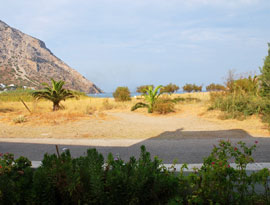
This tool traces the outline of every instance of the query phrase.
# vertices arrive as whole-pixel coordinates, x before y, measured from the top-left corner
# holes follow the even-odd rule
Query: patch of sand
[[[115,139],[118,144],[121,139],[131,140],[139,141],[145,139],[166,139],[191,138],[234,137],[238,138],[255,136],[258,137],[269,137],[269,132],[265,125],[256,117],[249,118],[243,121],[233,120],[221,120],[217,118],[218,114],[217,111],[206,112],[208,107],[201,103],[194,103],[192,104],[182,104],[178,112],[166,115],[147,114],[141,111],[133,112],[127,110],[117,111],[118,110],[105,111],[101,114],[94,116],[84,117],[74,121],[64,121],[60,123],[44,125],[29,123],[16,124],[12,123],[0,122],[0,135],[1,141],[13,140],[14,141],[21,139],[28,139],[24,141],[48,143],[57,141],[52,140],[69,139],[71,144],[87,144],[87,140],[98,140]]]

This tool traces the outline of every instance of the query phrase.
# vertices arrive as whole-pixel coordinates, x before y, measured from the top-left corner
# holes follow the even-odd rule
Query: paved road
[[[151,156],[157,156],[162,159],[164,163],[172,163],[174,159],[178,159],[178,163],[199,163],[203,162],[203,158],[209,155],[214,144],[217,145],[220,139],[216,138],[210,138],[208,139],[182,139],[172,140],[156,139],[146,140],[142,142],[126,147],[113,147],[91,146],[83,146],[59,145],[60,149],[66,148],[70,149],[72,156],[77,157],[83,155],[87,149],[91,148],[95,148],[106,157],[110,152],[115,155],[119,154],[122,159],[128,160],[130,156],[138,157],[140,153],[140,146],[145,144],[147,151],[151,152]],[[33,161],[37,161],[42,160],[44,153],[56,153],[55,146],[50,144],[42,144],[20,143],[16,143],[0,142],[0,152],[4,153],[7,152],[14,153],[15,157],[24,156],[28,158]],[[240,140],[250,145],[254,144],[255,140],[259,142],[256,150],[253,156],[256,162],[270,162],[270,138],[251,138],[237,139],[230,139],[232,143],[236,143]]]

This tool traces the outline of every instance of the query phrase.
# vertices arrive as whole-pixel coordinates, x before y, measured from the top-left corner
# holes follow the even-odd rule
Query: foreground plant
[[[219,146],[214,146],[213,150],[209,157],[205,158],[202,168],[189,175],[189,183],[193,190],[193,193],[188,198],[188,202],[192,204],[203,203],[207,202],[210,204],[256,204],[259,200],[263,204],[269,204],[269,199],[268,186],[267,179],[269,179],[269,170],[263,170],[256,173],[254,172],[249,175],[246,170],[248,164],[254,162],[252,154],[256,147],[257,141],[255,141],[255,144],[249,147],[243,142],[241,141],[234,145],[229,141],[220,141]],[[255,192],[255,185],[261,184],[265,186],[266,197],[264,199]],[[229,166],[234,161],[236,168]]]
[[[48,87],[50,86],[46,83],[44,83],[45,87],[40,91],[35,91],[32,95],[34,98],[39,99],[45,99],[50,101],[53,102],[53,111],[56,111],[60,109],[60,102],[63,101],[64,101],[69,98],[74,98],[75,96],[73,92],[67,89],[64,89],[63,86],[66,83],[63,81],[56,81],[53,79],[51,79],[52,87]]]
[[[22,157],[15,159],[13,154],[7,153],[0,153],[0,204],[30,204],[31,199],[32,195],[31,196],[33,171],[31,168],[31,163],[26,157]]]
[[[31,162],[23,157],[15,160],[12,154],[0,154],[0,204],[120,204],[225,204],[270,204],[269,179],[270,173],[269,169],[263,169],[259,171],[248,174],[246,170],[247,164],[253,162],[252,153],[255,150],[257,142],[253,145],[249,146],[242,142],[233,145],[230,141],[221,141],[218,146],[214,146],[211,155],[204,160],[203,166],[199,169],[195,169],[192,173],[183,173],[187,166],[185,163],[178,174],[175,173],[175,165],[167,169],[158,158],[152,159],[149,152],[148,153],[143,145],[141,148],[141,153],[139,158],[132,157],[126,161],[122,160],[119,156],[115,158],[112,154],[109,154],[106,164],[102,155],[94,149],[87,150],[86,154],[77,158],[73,158],[68,149],[61,154],[57,148],[57,154],[50,155],[46,153],[41,166],[34,171],[31,167]],[[236,167],[230,165],[231,162],[235,162]]]
[[[152,113],[155,103],[159,97],[162,93],[158,91],[164,86],[159,85],[154,89],[153,90],[153,86],[149,86],[145,91],[147,92],[142,95],[145,97],[145,101],[149,103],[148,104],[140,102],[135,104],[131,109],[131,111],[133,111],[139,108],[148,108],[148,113]]]

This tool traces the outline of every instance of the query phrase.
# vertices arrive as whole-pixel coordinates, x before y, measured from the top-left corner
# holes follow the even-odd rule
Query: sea
[[[87,95],[91,97],[102,98],[113,98],[113,93],[109,92],[107,93],[93,94],[89,94]],[[141,96],[141,93],[133,92],[132,94],[131,92],[131,97],[140,96]],[[186,92],[179,91],[181,92],[177,92],[176,94],[181,94]]]

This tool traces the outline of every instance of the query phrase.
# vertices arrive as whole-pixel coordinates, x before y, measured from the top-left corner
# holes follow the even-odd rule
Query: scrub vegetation
[[[220,92],[211,92],[211,105],[209,109],[219,109],[224,111],[224,118],[230,118],[245,119],[247,116],[256,115],[260,116],[264,122],[270,123],[270,59],[270,43],[269,45],[268,57],[267,55],[265,59],[263,67],[259,69],[261,73],[259,76],[254,75],[250,75],[245,77],[236,78],[233,71],[229,71],[226,84],[226,91]]]
[[[109,154],[107,160],[94,149],[89,149],[84,156],[77,158],[73,158],[68,149],[61,154],[45,154],[42,165],[35,170],[31,169],[31,163],[27,158],[23,157],[14,160],[14,154],[0,154],[0,203],[3,204],[270,204],[269,184],[268,180],[270,176],[269,169],[264,169],[248,174],[246,170],[248,164],[254,162],[252,155],[256,148],[256,140],[253,146],[248,146],[244,143],[240,142],[235,145],[228,141],[220,141],[219,145],[214,147],[210,155],[205,158],[201,168],[194,168],[193,172],[188,174],[184,174],[187,164],[183,165],[178,173],[175,172],[175,166],[168,168],[162,165],[162,161],[156,157],[152,159],[149,152],[148,153],[143,145],[141,148],[141,153],[139,158],[131,157],[129,161],[125,162],[120,157]],[[231,161],[235,163],[235,168],[230,165]]]

